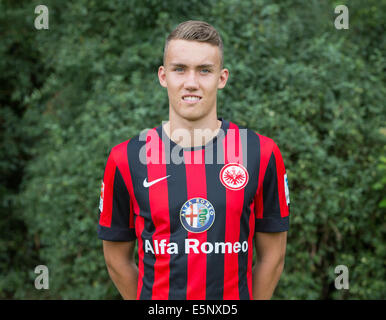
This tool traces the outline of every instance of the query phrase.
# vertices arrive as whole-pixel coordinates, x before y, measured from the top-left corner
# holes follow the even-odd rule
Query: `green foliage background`
[[[230,81],[218,96],[219,115],[274,139],[281,148],[287,170],[291,193],[291,225],[289,233],[285,269],[274,295],[274,299],[385,299],[385,208],[386,166],[385,131],[385,1],[220,0],[216,1],[136,0],[70,1],[46,0],[44,4],[49,8],[49,30],[34,29],[35,9],[39,1],[0,1],[0,107],[0,169],[1,175],[0,218],[0,299],[115,299],[120,297],[109,278],[104,263],[100,241],[96,236],[100,183],[109,149],[146,128],[155,127],[168,117],[167,93],[157,82],[157,68],[162,62],[164,38],[179,22],[191,19],[207,20],[221,32],[225,47],[225,65],[230,71]],[[38,291],[34,287],[34,267],[40,264],[48,265],[50,273],[50,289]],[[334,29],[334,8],[339,4],[347,5],[350,13],[349,30]],[[339,264],[348,265],[350,290],[336,290],[334,269]]]

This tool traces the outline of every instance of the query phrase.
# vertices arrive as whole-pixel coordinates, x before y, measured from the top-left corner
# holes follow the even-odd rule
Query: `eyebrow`
[[[199,65],[195,68],[203,69],[204,68],[213,68],[216,66],[213,64],[201,64],[203,65]],[[171,66],[174,67],[180,67],[185,68],[188,66],[182,63],[171,63]]]

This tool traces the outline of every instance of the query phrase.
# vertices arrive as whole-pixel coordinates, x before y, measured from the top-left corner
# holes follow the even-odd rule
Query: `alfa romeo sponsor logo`
[[[249,177],[248,172],[244,166],[240,164],[236,163],[230,163],[226,165],[225,165],[220,172],[220,180],[225,187],[231,190],[239,190],[245,187],[248,182]]]
[[[192,198],[185,202],[180,211],[180,217],[181,223],[186,230],[190,232],[199,233],[206,231],[211,227],[215,219],[215,211],[213,206],[207,199],[196,197],[198,198]]]

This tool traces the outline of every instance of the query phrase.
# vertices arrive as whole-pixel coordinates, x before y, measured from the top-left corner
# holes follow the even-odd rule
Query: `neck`
[[[196,147],[205,145],[217,135],[219,130],[221,126],[221,121],[217,119],[217,113],[214,113],[213,115],[205,117],[201,119],[191,120],[179,117],[173,117],[170,113],[169,121],[164,124],[164,129],[170,140],[174,141],[177,144],[184,148],[189,147]]]

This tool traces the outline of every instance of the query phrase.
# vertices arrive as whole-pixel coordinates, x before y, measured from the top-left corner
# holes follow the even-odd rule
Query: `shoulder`
[[[247,148],[259,148],[262,155],[266,154],[264,155],[270,156],[275,149],[276,148],[278,148],[274,140],[273,139],[263,135],[253,130],[240,125],[237,125],[231,122],[230,123],[230,127],[234,127],[236,126],[241,131],[239,132],[243,132],[242,137],[243,135],[246,139]]]
[[[153,128],[149,128],[142,130],[139,134],[124,141],[114,146],[110,150],[110,154],[117,163],[123,159],[127,159],[139,154],[142,147],[148,142],[149,138],[149,134],[151,134],[150,140],[156,136],[158,137],[158,132],[161,126]]]
[[[129,139],[114,146],[110,149],[109,156],[109,160],[107,161],[111,161],[115,164],[114,165],[119,167],[119,164],[126,163],[127,161],[127,156],[128,152],[127,151],[127,147],[131,139]]]
[[[259,140],[261,152],[268,153],[266,154],[271,154],[277,146],[274,140],[273,139],[255,132],[255,134]]]

